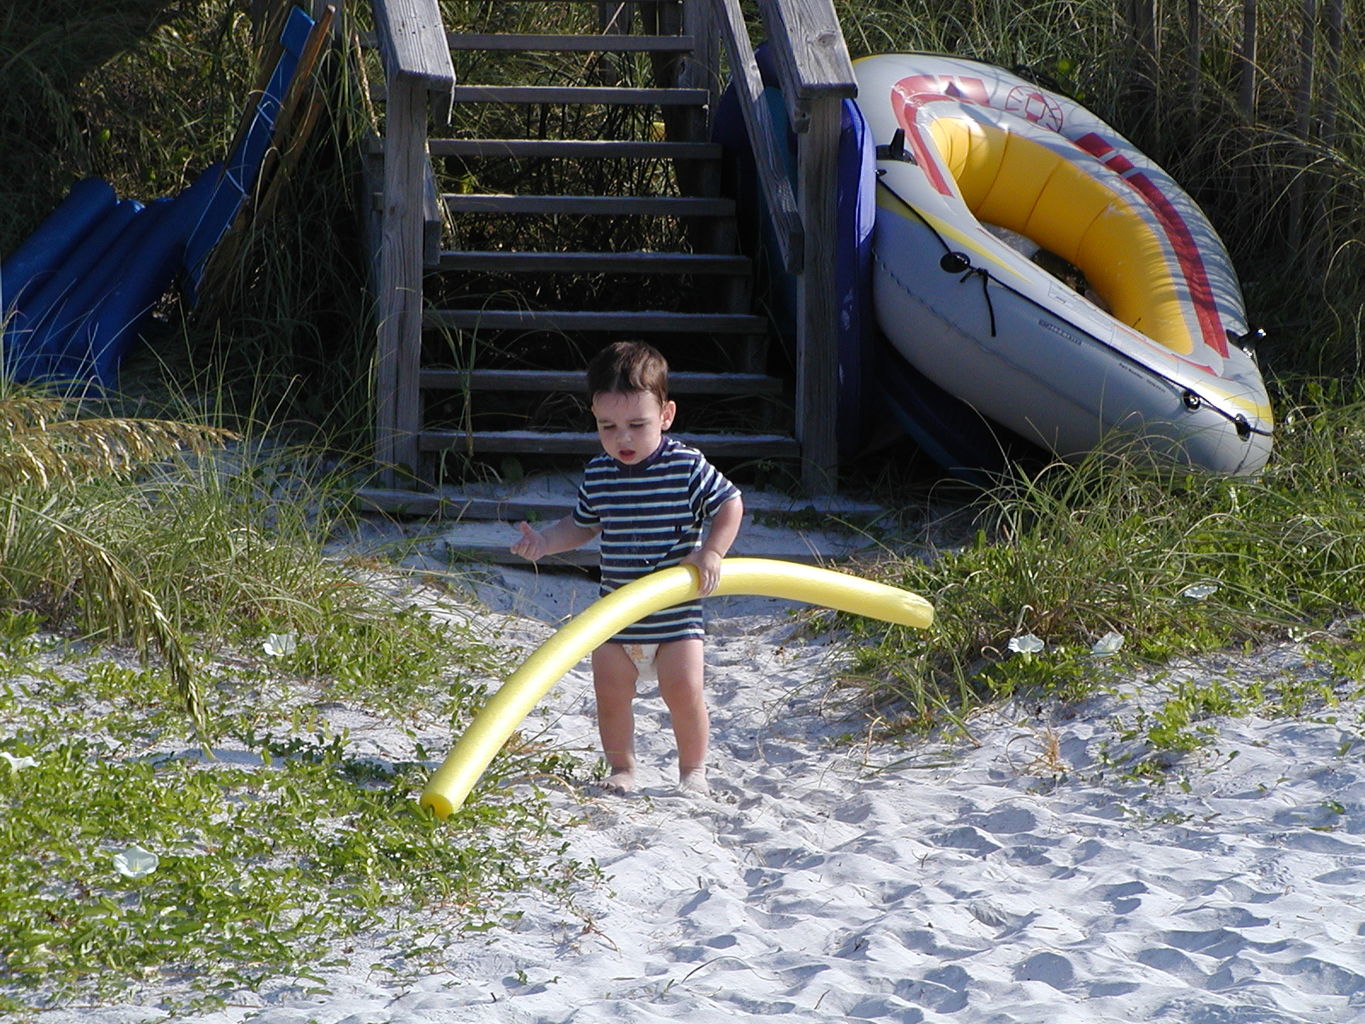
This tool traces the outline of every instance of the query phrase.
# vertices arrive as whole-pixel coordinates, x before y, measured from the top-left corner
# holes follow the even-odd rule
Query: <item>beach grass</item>
[[[199,747],[176,708],[167,675],[99,650],[75,656],[50,636],[24,633],[13,620],[6,624],[0,703],[7,730],[0,752],[0,921],[6,968],[0,978],[0,1008],[20,1015],[75,1001],[137,998],[138,985],[152,985],[161,1011],[214,1006],[226,995],[284,975],[305,991],[315,973],[346,962],[347,937],[376,928],[392,935],[385,957],[352,966],[402,976],[427,964],[423,951],[435,935],[482,930],[501,920],[509,896],[535,888],[555,900],[580,871],[555,857],[557,827],[538,797],[523,797],[515,806],[485,799],[452,826],[437,823],[414,802],[427,771],[420,744],[405,758],[358,754],[344,730],[329,728],[317,705],[336,697],[314,677],[291,673],[264,655],[241,655],[213,671],[215,744]],[[406,722],[444,705],[430,698],[406,703]]]
[[[850,620],[847,626],[863,638],[853,676],[890,733],[962,726],[974,708],[1017,695],[1078,701],[1101,691],[1118,672],[1129,673],[1193,654],[1287,638],[1319,637],[1323,658],[1341,661],[1343,630],[1365,605],[1365,516],[1361,509],[1365,439],[1358,402],[1282,412],[1275,459],[1257,479],[1228,479],[1152,464],[1130,451],[1101,452],[1074,464],[1012,469],[972,501],[952,509],[960,542],[924,557],[888,558],[874,568],[879,577],[921,594],[936,605],[938,616],[927,637]],[[1294,707],[1297,699],[1264,694],[1265,707]],[[1342,662],[1349,678],[1362,679],[1359,669]]]
[[[215,428],[124,419],[11,389],[0,395],[8,430],[0,433],[0,670],[0,872],[0,1007],[34,1013],[54,1001],[126,997],[142,982],[173,986],[196,1005],[279,974],[306,977],[339,956],[346,936],[376,926],[396,929],[392,961],[364,967],[401,972],[421,961],[422,928],[481,929],[498,919],[507,896],[533,886],[557,899],[584,868],[556,857],[557,825],[536,796],[494,796],[500,777],[564,774],[573,764],[563,752],[531,750],[500,763],[487,780],[495,789],[453,827],[438,824],[415,803],[433,760],[467,721],[511,656],[497,633],[471,616],[442,615],[381,558],[328,553],[327,541],[345,533],[355,476],[314,453]],[[404,738],[398,750],[364,752],[328,709],[371,715]]]
[[[498,779],[574,772],[561,753],[534,749],[494,765],[488,797],[443,826],[414,810],[432,756],[421,736],[450,738],[508,663],[496,636],[434,614],[378,562],[333,557],[326,541],[346,524],[363,454],[371,339],[356,223],[354,125],[366,117],[361,89],[339,59],[329,71],[328,120],[271,218],[252,224],[207,316],[163,309],[152,348],[134,357],[140,386],[103,404],[65,404],[10,388],[0,397],[0,883],[0,1010],[39,1015],[34,999],[104,1001],[161,981],[206,1004],[270,975],[296,974],[301,987],[361,929],[390,929],[393,957],[362,969],[403,972],[422,962],[425,927],[483,929],[498,920],[508,896],[534,885],[562,900],[593,867],[558,860],[557,828],[538,798],[494,798]],[[969,731],[972,710],[1023,694],[1047,701],[1083,701],[1124,671],[1282,636],[1314,637],[1316,655],[1352,680],[1365,675],[1353,617],[1365,601],[1360,361],[1365,103],[1357,76],[1343,76],[1335,136],[1303,140],[1292,132],[1293,38],[1272,32],[1260,108],[1245,117],[1235,109],[1227,32],[1211,34],[1199,104],[1172,85],[1154,122],[1126,89],[1132,52],[1109,3],[839,3],[853,53],[934,48],[1039,70],[1128,133],[1190,186],[1226,236],[1246,285],[1254,321],[1273,328],[1262,357],[1277,394],[1276,455],[1261,479],[1237,482],[1156,469],[1123,452],[1006,474],[986,491],[952,499],[966,539],[924,557],[887,557],[866,571],[929,597],[939,618],[927,635],[841,619],[857,658],[848,679],[879,730],[904,735],[944,727]],[[0,13],[0,131],[0,251],[9,252],[81,177],[100,176],[139,200],[175,193],[229,144],[260,42],[241,3],[94,2],[7,5]],[[1150,752],[1197,746],[1203,717],[1252,709],[1291,712],[1313,697],[1287,680],[1282,688],[1188,687],[1130,721]],[[325,713],[341,701],[398,724],[410,742],[402,754],[369,754]],[[1312,232],[1296,238],[1290,200],[1296,180],[1310,182]],[[881,498],[905,506],[923,483],[899,481]],[[1174,55],[1162,81],[1189,81]],[[1287,20],[1298,7],[1280,1],[1267,14]]]

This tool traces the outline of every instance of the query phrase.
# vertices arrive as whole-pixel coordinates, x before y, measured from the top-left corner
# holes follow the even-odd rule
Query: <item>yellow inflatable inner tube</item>
[[[690,567],[679,566],[652,573],[598,600],[548,639],[513,673],[479,713],[428,784],[419,801],[442,819],[458,809],[492,760],[533,707],[565,673],[590,652],[626,626],[654,612],[697,598],[697,576]],[[826,569],[778,560],[751,558],[732,558],[723,560],[720,580],[712,596],[744,594],[792,599],[912,627],[927,628],[933,621],[933,607],[921,597],[902,589]]]
[[[1192,353],[1195,340],[1156,225],[1144,216],[1140,209],[1067,156],[1035,140],[967,116],[951,116],[932,121],[929,133],[972,214],[979,220],[1015,231],[1076,266],[1110,307],[1114,316],[1179,354]]]

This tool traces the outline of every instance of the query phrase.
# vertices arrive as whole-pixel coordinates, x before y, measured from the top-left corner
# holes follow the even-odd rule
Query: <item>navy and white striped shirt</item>
[[[711,465],[698,450],[666,436],[655,453],[637,465],[625,465],[603,452],[588,462],[573,516],[577,526],[600,529],[602,595],[652,572],[676,565],[700,545],[703,524],[726,502],[740,495],[739,489]],[[619,643],[658,643],[703,636],[702,604],[698,601],[659,611],[627,627],[610,639]]]

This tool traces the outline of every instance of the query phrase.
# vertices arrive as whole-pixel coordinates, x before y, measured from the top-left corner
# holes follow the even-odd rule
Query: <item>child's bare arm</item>
[[[532,561],[536,561],[545,556],[579,547],[597,535],[599,528],[578,526],[570,515],[559,520],[542,531],[537,531],[524,521],[517,524],[522,536],[510,547],[511,552]]]
[[[714,591],[720,579],[720,563],[732,545],[739,531],[743,515],[743,500],[737,495],[722,505],[712,518],[711,526],[700,547],[682,560],[683,564],[695,565],[699,575],[699,596],[706,596]]]

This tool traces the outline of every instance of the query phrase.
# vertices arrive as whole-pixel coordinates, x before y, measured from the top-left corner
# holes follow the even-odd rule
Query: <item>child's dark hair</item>
[[[651,345],[638,341],[622,341],[611,344],[594,356],[587,367],[587,390],[589,403],[600,393],[626,393],[644,391],[655,395],[662,408],[668,401],[668,365],[664,357]]]

